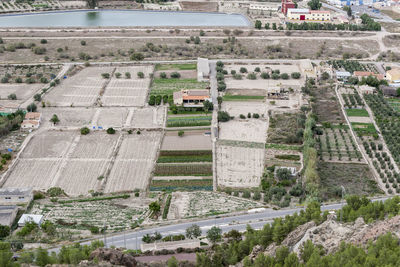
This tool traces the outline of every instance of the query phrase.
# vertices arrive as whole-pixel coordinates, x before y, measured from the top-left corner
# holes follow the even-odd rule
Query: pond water
[[[49,12],[25,14],[18,14],[4,15],[0,16],[0,27],[110,27],[149,26],[249,26],[250,22],[243,15],[237,14],[212,13],[192,12],[156,11],[125,10],[103,10],[99,11],[69,11]]]

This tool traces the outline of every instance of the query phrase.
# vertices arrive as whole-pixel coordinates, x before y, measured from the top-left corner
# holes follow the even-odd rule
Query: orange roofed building
[[[377,78],[378,80],[382,80],[384,79],[384,75],[382,74],[377,74],[372,72],[364,71],[354,71],[353,75],[359,79],[360,80],[364,77],[373,76]]]
[[[189,107],[191,107],[202,106],[203,102],[207,100],[211,102],[212,102],[210,97],[209,90],[180,90],[182,91],[174,92],[173,94],[174,104],[177,105],[183,105]]]

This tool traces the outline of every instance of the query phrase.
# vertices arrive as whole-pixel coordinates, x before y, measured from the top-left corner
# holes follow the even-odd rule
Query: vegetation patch
[[[204,82],[198,82],[197,79],[185,79],[173,78],[167,79],[159,78],[155,78],[152,83],[150,94],[151,95],[172,95],[174,91],[175,92],[184,89],[190,90],[195,89],[206,89],[208,85],[208,83]]]
[[[300,155],[286,154],[282,154],[284,155],[275,155],[275,158],[283,160],[298,161],[300,160]]]
[[[155,169],[154,176],[211,176],[212,174],[212,164],[157,164]]]
[[[270,116],[270,119],[268,131],[268,136],[267,143],[296,144],[301,144],[303,139],[303,134],[305,122],[305,117],[304,113],[289,113],[277,114]]]
[[[260,96],[242,95],[237,95],[225,94],[223,97],[223,101],[237,101],[254,100],[264,100],[265,98],[265,96]]]
[[[211,125],[212,116],[186,116],[184,117],[169,117],[167,120],[167,127],[182,127],[201,126],[207,126]]]
[[[352,117],[369,117],[369,115],[367,111],[368,110],[362,109],[346,109],[347,116]]]
[[[203,151],[199,150],[201,151],[161,151],[157,163],[171,163],[178,162],[176,163],[183,162],[211,162],[212,160],[212,151],[208,150]]]
[[[155,69],[156,71],[165,70],[196,70],[197,68],[197,64],[195,63],[190,63],[188,64],[156,64]]]
[[[208,179],[198,179],[176,180],[153,180],[150,186],[150,191],[200,191],[198,190],[205,191],[212,191],[213,189],[213,182],[212,178]]]
[[[360,136],[370,136],[377,135],[377,132],[373,124],[371,123],[366,123],[352,122],[351,124],[353,128],[354,131]]]
[[[350,163],[341,163],[325,162],[319,161],[317,170],[321,181],[321,195],[324,200],[342,198],[342,192],[341,185],[345,188],[346,195],[373,195],[383,193],[379,188],[368,166],[364,164]]]
[[[302,150],[302,146],[298,145],[291,145],[281,144],[267,143],[266,145],[265,143],[265,148],[268,149],[286,150],[296,151],[300,151]]]

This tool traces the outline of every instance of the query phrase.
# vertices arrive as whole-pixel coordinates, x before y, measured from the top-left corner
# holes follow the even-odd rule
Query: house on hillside
[[[367,85],[363,85],[358,87],[360,95],[361,94],[374,94],[374,93],[376,89],[377,88],[373,87]]]
[[[21,128],[26,129],[34,129],[39,128],[41,120],[41,113],[37,112],[29,112],[27,113],[26,113],[25,117],[21,125]]]
[[[43,219],[44,219],[43,215],[31,214],[23,214],[19,220],[18,222],[18,226],[21,227],[25,226],[25,224],[29,222],[33,222],[39,226],[43,223]]]
[[[358,80],[361,80],[362,78],[366,78],[370,76],[376,77],[378,80],[382,80],[384,79],[384,75],[382,74],[377,74],[372,72],[366,71],[354,71],[353,76],[358,78]]]
[[[209,63],[208,59],[202,58],[198,58],[197,61],[197,79],[199,82],[208,80],[210,76],[210,70]]]
[[[198,89],[200,90],[183,90],[176,92],[173,93],[173,98],[175,106],[176,105],[182,105],[186,107],[201,107],[203,106],[203,102],[207,100],[212,103],[212,99],[210,97],[209,90],[204,90]]]
[[[0,191],[0,206],[3,205],[29,205],[29,204],[33,199],[33,193],[31,188],[1,188]]]

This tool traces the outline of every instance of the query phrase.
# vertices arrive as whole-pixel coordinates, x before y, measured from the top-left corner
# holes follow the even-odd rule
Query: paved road
[[[143,235],[152,234],[157,231],[164,236],[171,234],[184,234],[186,229],[194,223],[200,226],[204,235],[212,226],[217,226],[221,228],[224,233],[234,229],[240,231],[244,231],[247,225],[249,225],[255,229],[260,229],[266,224],[272,222],[274,218],[283,217],[287,215],[291,215],[305,208],[303,207],[298,208],[277,210],[269,209],[265,209],[261,211],[252,213],[251,211],[244,214],[239,214],[228,217],[216,217],[194,222],[185,222],[162,226],[157,226],[147,229],[143,229],[131,232],[119,233],[112,236],[109,236],[105,239],[101,237],[91,240],[82,240],[81,245],[89,244],[94,240],[100,240],[105,241],[106,246],[124,247],[128,249],[139,249]],[[321,211],[332,210],[337,210],[341,208],[343,204],[339,203],[329,204],[321,206]],[[374,199],[371,201],[384,201],[390,197],[383,197],[381,198]],[[58,252],[59,248],[54,248],[49,250]]]

